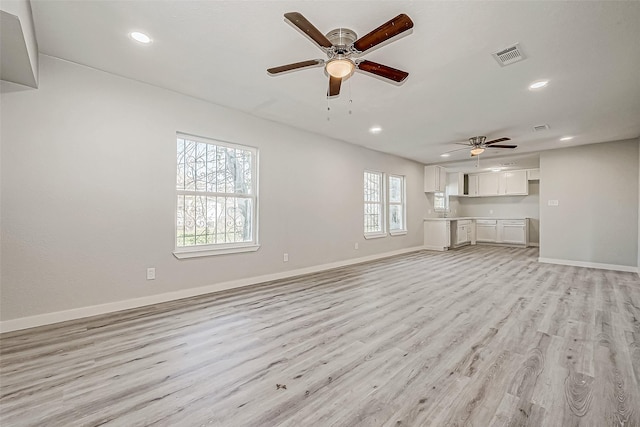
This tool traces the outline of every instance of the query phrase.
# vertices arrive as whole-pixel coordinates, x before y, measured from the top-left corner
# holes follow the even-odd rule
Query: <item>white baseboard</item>
[[[563,265],[572,266],[592,268],[627,272],[638,273],[638,266],[629,266],[610,264],[589,262],[569,260],[545,258],[539,257],[538,262],[545,263]]]
[[[423,248],[423,249],[437,251],[443,252],[449,249],[447,247],[437,246],[425,245]]]
[[[528,246],[531,247],[539,247],[539,243],[528,243]]]
[[[230,281],[194,288],[108,303],[37,315],[8,320],[0,321],[0,333],[15,331],[72,320],[130,309],[222,291],[256,284],[298,276],[375,260],[426,249],[422,246],[418,246],[357,258],[276,273]]]

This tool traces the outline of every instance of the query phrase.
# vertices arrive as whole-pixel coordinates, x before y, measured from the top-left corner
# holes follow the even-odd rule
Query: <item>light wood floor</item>
[[[640,426],[640,281],[635,274],[536,263],[538,250],[484,246],[439,253],[425,251],[268,284],[72,322],[2,335],[0,367],[0,422],[1,426],[152,425],[175,426],[554,426]]]

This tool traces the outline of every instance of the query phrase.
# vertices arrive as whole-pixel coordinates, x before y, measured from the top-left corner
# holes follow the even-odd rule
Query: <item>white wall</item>
[[[540,258],[616,266],[638,267],[639,155],[638,140],[629,140],[588,145],[542,152],[540,156],[541,179],[540,184]],[[558,206],[548,206],[548,200],[558,200]]]
[[[539,241],[539,222],[540,214],[539,203],[540,199],[539,195],[540,181],[529,181],[529,194],[525,196],[507,196],[485,197],[458,197],[458,216],[509,218],[530,218],[529,225],[529,237],[530,243],[537,244]]]
[[[422,246],[422,219],[427,206],[423,190],[423,165],[280,125],[175,93],[46,56],[40,56],[40,89],[28,91],[13,90],[13,84],[2,82],[1,184],[2,258],[0,319],[6,320],[143,297],[404,249]],[[260,148],[260,251],[250,253],[181,260],[172,255],[174,236],[176,130]],[[371,240],[363,240],[362,173],[367,168],[407,176],[408,235]],[[145,269],[156,266],[157,280],[145,280]],[[283,253],[288,251],[290,261],[283,264]],[[360,250],[354,250],[354,242],[359,242]]]
[[[38,48],[32,14],[30,0],[2,0],[0,3],[0,10],[15,16],[18,18],[22,31],[21,35],[24,39],[24,41],[35,85],[37,86],[39,77]],[[3,60],[12,59],[17,59],[5,55],[9,54],[13,55],[14,52],[3,52]],[[10,36],[17,36],[15,33]]]

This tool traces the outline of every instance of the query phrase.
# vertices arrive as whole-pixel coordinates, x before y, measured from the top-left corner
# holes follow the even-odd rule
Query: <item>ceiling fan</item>
[[[486,141],[486,136],[477,136],[469,138],[468,143],[455,143],[459,145],[464,145],[471,148],[470,151],[471,157],[479,156],[481,154],[487,149],[501,148],[508,149],[515,149],[518,145],[506,144],[497,144],[501,142],[510,141],[511,139],[507,137],[498,138],[490,141]],[[468,148],[463,148],[450,151],[445,154],[467,149]]]
[[[329,78],[329,87],[326,95],[330,97],[339,95],[342,81],[350,77],[355,70],[381,77],[400,84],[408,77],[409,73],[384,65],[374,62],[357,58],[372,48],[393,38],[413,27],[413,21],[405,14],[400,14],[367,34],[359,38],[353,30],[342,28],[335,29],[324,35],[299,12],[291,12],[283,15],[286,21],[301,31],[327,55],[327,59],[314,59],[270,68],[266,71],[271,75],[277,75],[285,72],[324,66]]]

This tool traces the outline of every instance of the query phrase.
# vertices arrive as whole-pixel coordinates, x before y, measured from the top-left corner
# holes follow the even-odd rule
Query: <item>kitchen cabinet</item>
[[[464,190],[464,173],[455,172],[453,173],[447,173],[447,184],[446,191],[449,196],[461,196],[465,195]]]
[[[454,218],[450,219],[428,218],[424,220],[424,245],[426,249],[443,251],[469,244],[474,245],[483,243],[528,246],[529,224],[528,218],[520,219],[510,219]]]
[[[482,174],[478,174],[478,190],[479,196],[494,196],[499,195],[500,173],[484,173]]]
[[[447,176],[445,168],[435,165],[425,166],[424,173],[424,192],[428,193],[441,192],[445,192],[447,183]]]
[[[523,219],[521,220],[498,220],[498,243],[505,243],[523,245],[528,245],[528,219]]]
[[[476,242],[497,242],[498,238],[497,228],[497,220],[476,220]]]
[[[472,242],[472,229],[473,225],[471,220],[458,220],[455,228],[456,234],[455,232],[455,237],[454,246],[461,246]]]
[[[496,172],[473,174],[468,174],[468,195],[471,196],[485,197],[511,195],[528,195],[528,175],[527,170],[515,170],[513,171]]]
[[[447,220],[424,220],[424,245],[426,249],[445,251],[451,246],[451,221]]]
[[[476,197],[479,195],[478,186],[478,175],[476,174],[470,174],[466,176],[465,185],[465,194],[469,196],[470,197]]]
[[[499,173],[499,195],[528,195],[528,175],[526,170],[515,170],[513,171],[507,171]]]
[[[540,180],[540,169],[538,168],[534,169],[531,169],[527,170],[527,178],[529,181],[534,180]]]

